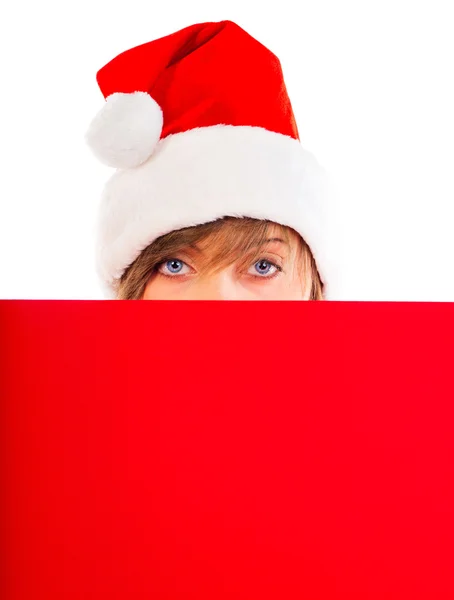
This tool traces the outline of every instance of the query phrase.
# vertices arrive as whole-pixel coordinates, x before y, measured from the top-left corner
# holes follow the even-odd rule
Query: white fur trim
[[[217,125],[171,135],[160,141],[152,157],[144,164],[134,169],[117,171],[105,185],[99,213],[97,249],[97,270],[107,297],[113,298],[115,280],[120,278],[123,272],[154,239],[173,230],[208,222],[224,216],[246,216],[261,219],[268,219],[296,230],[310,246],[325,286],[325,299],[335,299],[330,287],[337,277],[337,265],[335,259],[338,253],[332,218],[331,184],[326,172],[298,140],[258,127]]]
[[[159,141],[163,125],[163,114],[161,109],[154,99],[146,92],[135,92],[133,93],[114,93],[107,97],[105,104],[92,121],[87,131],[85,138],[87,143],[100,161],[109,166],[121,168],[130,168],[140,165],[149,158]]]

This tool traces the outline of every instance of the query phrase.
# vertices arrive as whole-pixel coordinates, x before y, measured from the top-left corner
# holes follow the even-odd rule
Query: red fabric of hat
[[[195,128],[223,124],[227,125],[260,127],[299,139],[297,127],[285,85],[279,58],[232,21],[192,25],[172,34],[124,51],[97,72],[97,81],[106,100],[119,102],[115,94],[127,94],[117,106],[123,120],[128,116],[131,120],[129,127],[141,128],[142,134],[147,137],[147,122],[157,120],[156,129],[160,128],[163,112],[163,123],[159,139]],[[111,138],[118,122],[124,128],[124,123],[110,106],[104,108],[96,123],[102,120],[104,137],[100,136],[98,129],[92,130],[91,145],[103,162],[116,167],[131,167],[148,159],[150,147],[135,161],[129,156],[125,156],[125,146],[121,128],[116,141]],[[139,121],[136,102],[149,107],[149,111],[143,113],[144,122]],[[150,96],[151,103],[135,97],[135,92],[143,92]],[[119,146],[119,155],[115,158],[112,146],[116,142]],[[140,139],[140,129],[135,135],[136,141]],[[109,151],[102,153],[107,142]]]

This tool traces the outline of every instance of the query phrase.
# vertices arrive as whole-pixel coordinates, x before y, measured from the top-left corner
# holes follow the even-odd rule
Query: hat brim
[[[175,230],[208,222],[226,216],[266,219],[294,228],[308,244],[313,254],[324,285],[324,298],[333,298],[331,283],[336,279],[335,249],[333,245],[332,196],[333,190],[330,179],[311,153],[304,149],[299,140],[258,127],[218,125],[210,127],[198,128],[169,136],[159,142],[153,155],[139,167],[117,171],[105,185],[98,218],[96,254],[97,269],[106,297],[115,298],[115,282],[147,246],[158,237]]]

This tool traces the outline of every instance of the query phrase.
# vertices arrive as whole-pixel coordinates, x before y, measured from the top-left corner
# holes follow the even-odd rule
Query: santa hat
[[[331,285],[336,276],[326,211],[331,187],[325,172],[312,155],[302,147],[279,60],[272,52],[232,21],[197,24],[123,52],[98,71],[97,80],[106,102],[89,127],[85,140],[103,163],[118,169],[105,185],[98,217],[96,254],[97,269],[106,297],[114,298],[115,284],[127,268],[152,241],[170,231],[208,222],[226,216],[266,219],[294,228],[310,246],[325,288],[325,298],[332,298]]]

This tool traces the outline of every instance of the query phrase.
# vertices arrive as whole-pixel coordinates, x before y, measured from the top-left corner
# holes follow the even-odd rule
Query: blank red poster
[[[454,599],[454,386],[453,382],[454,304],[430,303],[4,301],[0,302],[1,351],[1,555],[3,600],[201,600],[236,599],[339,600]]]

